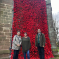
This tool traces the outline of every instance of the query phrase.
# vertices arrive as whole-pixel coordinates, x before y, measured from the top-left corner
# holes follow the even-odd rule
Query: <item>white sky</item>
[[[59,12],[59,0],[51,0],[52,12],[52,13],[56,13]]]

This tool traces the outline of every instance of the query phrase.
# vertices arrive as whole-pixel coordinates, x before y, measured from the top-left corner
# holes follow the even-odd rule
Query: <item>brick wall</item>
[[[13,9],[12,5],[3,3],[0,3],[0,50],[5,50],[9,49],[10,43],[11,32],[12,20],[12,7]]]

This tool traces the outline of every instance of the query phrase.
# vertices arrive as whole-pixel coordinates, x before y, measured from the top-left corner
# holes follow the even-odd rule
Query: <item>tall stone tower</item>
[[[50,0],[46,0],[46,4],[47,12],[47,18],[48,24],[49,36],[51,43],[52,49],[57,47],[56,44],[56,32],[53,25],[52,12],[51,1]]]
[[[11,32],[12,20],[12,13],[13,3],[12,5],[13,1],[12,3],[13,0],[0,0],[0,53],[6,53],[9,51],[10,44]],[[4,51],[5,52],[3,52],[3,51]]]

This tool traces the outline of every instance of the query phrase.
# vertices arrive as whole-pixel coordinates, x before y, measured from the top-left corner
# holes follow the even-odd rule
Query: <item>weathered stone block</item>
[[[0,11],[5,11],[5,9],[4,8],[0,8]]]
[[[7,37],[3,35],[1,37],[0,35],[0,39],[5,39]]]
[[[11,16],[12,16],[12,13],[9,12],[8,15]]]
[[[12,9],[12,7],[11,6],[7,6],[7,9]]]
[[[4,47],[0,46],[0,50],[4,49],[2,48]],[[1,53],[0,52],[0,54],[1,54]]]
[[[0,19],[0,24],[3,23],[3,19]]]
[[[9,20],[4,20],[4,24],[8,24],[9,22]]]
[[[3,30],[10,30],[10,27],[3,27]]]
[[[9,18],[13,18],[12,17],[12,15],[10,15]],[[11,20],[13,19],[9,19]]]
[[[5,24],[0,24],[0,28],[2,28],[4,25]]]
[[[7,20],[4,20],[4,24],[8,24],[12,25],[12,19],[10,20],[11,19]],[[10,26],[10,28],[11,28],[11,27]]]
[[[2,32],[9,32],[11,30],[5,30]]]
[[[9,54],[11,52],[8,50],[0,50],[0,54]]]
[[[9,20],[10,25],[12,25],[12,20],[13,19]]]
[[[11,36],[11,33],[5,33],[5,35],[7,35]]]
[[[2,29],[4,28],[0,27],[0,31],[4,30]]]
[[[6,9],[5,12],[10,12],[10,9]]]
[[[0,2],[0,8],[6,8],[3,3],[2,5]]]
[[[11,24],[4,24],[4,27],[11,27]],[[7,20],[6,19],[6,21],[7,21]]]
[[[5,18],[6,17],[8,17],[8,15],[4,14],[1,16]]]
[[[12,5],[13,1],[14,0],[2,0],[2,2],[7,4]]]
[[[3,40],[1,39],[0,39],[1,42]],[[1,43],[0,42],[0,44],[1,44]]]
[[[6,37],[11,39],[11,36],[8,36]]]
[[[3,50],[4,48],[5,50],[9,48],[9,46],[3,46]]]
[[[3,13],[7,15],[7,12],[3,12]]]
[[[5,44],[6,47],[7,45],[10,46],[10,42],[6,41]]]
[[[4,35],[4,33],[0,32],[0,35]]]
[[[2,13],[3,15],[3,11],[0,11],[0,17],[1,15]]]

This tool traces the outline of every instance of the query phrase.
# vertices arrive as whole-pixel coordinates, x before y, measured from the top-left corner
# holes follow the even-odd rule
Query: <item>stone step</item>
[[[9,56],[10,51],[8,50],[0,50],[0,56]]]
[[[1,58],[0,59],[11,59],[8,57],[3,57]]]
[[[6,54],[0,54],[0,59],[10,59],[9,56],[9,52],[8,54],[4,53]]]

